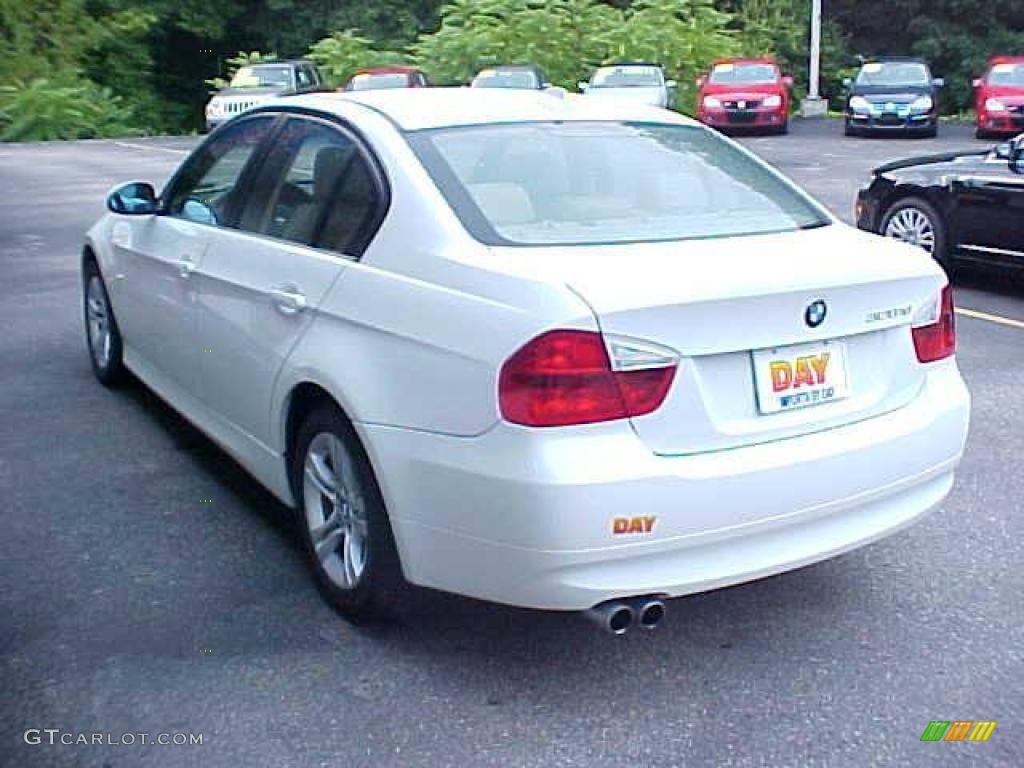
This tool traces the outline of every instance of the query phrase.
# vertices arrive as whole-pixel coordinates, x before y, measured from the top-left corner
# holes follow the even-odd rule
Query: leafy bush
[[[70,78],[66,82],[56,83],[44,78],[38,78],[29,82],[17,81],[13,84],[0,86],[0,141],[39,141],[57,139],[74,139],[119,136],[138,134],[133,115],[120,98],[86,80]]]

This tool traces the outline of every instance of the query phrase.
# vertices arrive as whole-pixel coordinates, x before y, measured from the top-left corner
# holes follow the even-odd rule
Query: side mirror
[[[676,80],[667,80],[666,83],[666,87],[669,89],[673,89],[677,88],[678,84]]]
[[[981,88],[983,83],[981,78],[975,78],[972,82],[972,87],[976,89]]]
[[[786,75],[782,77],[782,82],[785,87],[790,88],[794,87],[794,77]]]
[[[932,82],[935,88],[942,88],[945,86],[945,82],[944,78],[934,78]]]
[[[589,83],[580,81],[582,82],[578,82],[578,88],[581,92],[585,92],[587,91],[589,87]]]
[[[695,85],[699,88],[703,87],[706,81],[706,76],[699,76],[695,81]]]
[[[842,84],[845,88],[849,88],[852,86],[853,82],[852,78],[847,77],[842,79]]]
[[[106,200],[107,209],[114,213],[126,215],[152,215],[158,213],[160,209],[159,203],[154,188],[151,184],[143,182],[132,182],[118,187],[111,191]]]

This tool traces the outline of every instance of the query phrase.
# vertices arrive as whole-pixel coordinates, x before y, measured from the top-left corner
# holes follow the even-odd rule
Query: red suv
[[[990,59],[987,71],[983,77],[974,81],[977,134],[979,138],[1024,132],[1024,57],[1015,57],[1003,56]]]
[[[401,66],[390,66],[363,69],[357,72],[341,90],[348,91],[358,91],[379,89],[427,87],[429,85],[425,73],[413,67]]]
[[[793,83],[792,77],[783,76],[775,62],[770,59],[736,59],[716,60],[708,74],[697,79],[697,119],[715,128],[760,128],[783,134],[787,131],[790,101],[789,90]]]

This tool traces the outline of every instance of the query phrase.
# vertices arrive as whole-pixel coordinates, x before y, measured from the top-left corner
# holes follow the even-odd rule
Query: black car
[[[938,94],[945,82],[940,78],[933,78],[928,65],[920,59],[906,57],[885,57],[864,62],[855,78],[843,81],[848,90],[845,111],[845,131],[847,136],[878,133],[914,134],[933,137],[937,134],[938,118]]]
[[[476,88],[499,88],[541,90],[550,86],[541,70],[534,65],[498,65],[481,70],[471,81],[470,86]]]
[[[859,192],[857,203],[857,224],[859,228],[915,244],[930,252],[948,270],[961,260],[1024,270],[1024,133],[1014,139],[991,150],[925,157],[887,164],[874,170],[870,184]]]

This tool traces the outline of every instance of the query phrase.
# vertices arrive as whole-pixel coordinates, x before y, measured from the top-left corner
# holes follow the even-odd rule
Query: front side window
[[[255,186],[260,192],[247,202],[240,221],[241,229],[304,245],[326,248],[347,253],[356,245],[368,222],[376,212],[379,199],[375,182],[367,161],[352,138],[327,123],[293,117],[275,138],[274,147]]]
[[[708,81],[713,84],[770,84],[778,81],[778,72],[773,65],[761,63],[723,63],[715,66],[712,70]]]
[[[662,85],[663,79],[659,68],[652,66],[640,66],[632,65],[628,66],[607,67],[598,69],[592,77],[591,87],[598,88],[653,87],[658,87]]]
[[[907,86],[917,87],[931,85],[931,79],[929,71],[926,65],[920,62],[870,62],[862,66],[855,83],[862,86],[886,86],[890,87]]]
[[[421,130],[407,134],[408,140],[456,214],[474,237],[491,245],[571,245],[666,241],[774,233],[827,225],[829,217],[766,167],[707,130],[697,126],[612,122],[541,122]]]
[[[199,223],[218,225],[230,224],[234,209],[239,202],[239,185],[243,172],[256,150],[267,135],[275,119],[270,115],[245,119],[222,130],[203,145],[190,157],[165,193],[165,205],[167,213]]]

